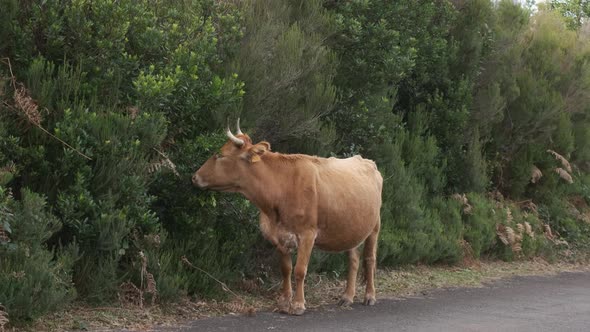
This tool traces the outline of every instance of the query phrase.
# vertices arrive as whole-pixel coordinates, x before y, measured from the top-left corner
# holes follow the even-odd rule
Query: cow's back
[[[383,180],[374,162],[370,160],[364,159],[359,156],[343,159],[332,158],[324,159],[317,166],[318,222],[318,235],[315,244],[321,249],[329,251],[341,251],[348,250],[357,246],[379,225],[380,219],[381,197]]]

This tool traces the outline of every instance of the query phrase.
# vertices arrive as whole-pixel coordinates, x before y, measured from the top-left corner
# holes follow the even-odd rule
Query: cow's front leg
[[[280,312],[285,313],[289,313],[290,304],[292,297],[291,275],[292,269],[292,262],[291,255],[289,251],[282,248],[278,248],[279,252],[281,256],[281,260],[282,284],[282,288],[281,293],[278,300],[278,307]]]
[[[298,315],[302,315],[305,311],[304,283],[308,265],[315,239],[315,234],[312,232],[307,232],[300,235],[299,238],[297,258],[295,269],[295,274],[296,288],[295,297],[292,303],[291,310],[291,314]]]

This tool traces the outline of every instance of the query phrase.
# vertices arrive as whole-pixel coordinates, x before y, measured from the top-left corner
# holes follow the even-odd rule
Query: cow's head
[[[238,191],[244,183],[244,179],[249,175],[251,166],[256,163],[261,161],[261,156],[266,152],[270,150],[270,144],[264,141],[253,145],[249,136],[241,132],[238,118],[237,125],[237,132],[235,136],[230,130],[228,125],[226,129],[226,134],[229,138],[227,143],[222,146],[220,150],[206,161],[195,173],[192,178],[193,184],[199,188],[231,192]]]

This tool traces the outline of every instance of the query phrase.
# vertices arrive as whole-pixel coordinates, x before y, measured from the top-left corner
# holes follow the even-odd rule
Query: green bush
[[[235,47],[241,34],[237,12],[233,6],[207,1],[181,2],[125,1],[117,3],[110,1],[33,1],[29,4],[6,0],[7,10],[0,13],[1,21],[13,23],[6,25],[0,45],[1,55],[11,58],[13,73],[33,99],[41,118],[40,124],[49,134],[27,123],[27,118],[10,108],[14,102],[8,67],[2,67],[2,104],[0,111],[0,156],[16,165],[18,177],[9,184],[16,191],[25,186],[47,195],[48,203],[64,227],[52,237],[51,244],[77,245],[81,256],[74,266],[74,278],[78,294],[87,301],[98,303],[113,301],[122,282],[139,275],[138,259],[141,251],[150,251],[150,269],[156,274],[159,258],[178,261],[183,254],[197,263],[204,251],[175,247],[171,243],[188,241],[187,248],[201,247],[220,251],[222,259],[206,260],[219,262],[223,273],[231,274],[228,260],[245,261],[237,258],[252,241],[234,247],[230,245],[231,233],[223,237],[229,227],[221,227],[213,220],[221,220],[226,214],[214,210],[216,195],[199,193],[190,186],[190,175],[218,146],[221,137],[208,134],[219,129],[220,120],[239,103],[243,90],[235,74],[226,76],[220,62],[236,51]],[[181,285],[170,276],[169,287],[185,288],[191,292],[206,291],[211,284],[203,282]],[[145,248],[140,239],[160,236],[171,241],[156,248]],[[198,243],[196,237],[184,239],[188,231],[202,234]],[[220,244],[213,247],[205,246],[212,238]],[[257,234],[250,228],[246,234]]]
[[[15,201],[4,187],[0,187],[0,224],[4,230],[8,234],[7,239],[0,239],[0,303],[5,307],[13,324],[33,320],[48,311],[62,308],[75,298],[76,294],[72,280],[72,269],[77,256],[77,249],[75,245],[64,248],[59,247],[51,250],[46,243],[60,230],[61,225],[57,218],[46,211],[46,202],[43,197],[27,190],[22,190],[20,201]]]
[[[440,217],[440,224],[434,235],[436,241],[433,250],[434,255],[426,262],[431,263],[439,262],[444,263],[456,263],[464,256],[465,252],[461,245],[463,227],[461,213],[461,206],[457,201],[450,199],[435,198],[432,202],[433,210],[434,215]]]
[[[590,247],[590,228],[581,215],[590,203],[590,140],[588,102],[590,95],[590,40],[587,32],[553,10],[532,11],[511,1],[322,1],[286,0],[266,1],[58,0],[0,0],[0,171],[2,227],[11,231],[10,242],[2,243],[0,290],[13,297],[0,299],[16,320],[29,320],[75,297],[93,303],[113,303],[122,283],[130,281],[146,290],[146,274],[152,274],[160,302],[173,301],[181,297],[221,296],[220,285],[202,270],[225,282],[269,276],[265,267],[276,262],[275,250],[259,234],[256,208],[240,196],[196,190],[190,182],[192,173],[227,140],[222,131],[228,117],[241,116],[244,130],[256,140],[267,139],[276,151],[338,156],[362,155],[376,161],[384,177],[381,236],[379,242],[379,266],[416,263],[455,263],[466,254],[487,255],[507,260],[524,259],[539,255],[556,259],[556,245],[541,234],[546,223],[573,249],[581,251]],[[347,256],[315,252],[309,271],[344,273]],[[530,223],[535,235],[522,234],[519,251],[501,241],[496,227],[516,227]],[[507,200],[490,199],[486,190],[499,191]],[[510,201],[535,203],[524,211]],[[533,166],[540,170],[543,177],[531,182]],[[466,192],[468,205],[455,199]],[[32,291],[40,300],[30,302]]]
[[[425,124],[422,116],[418,115],[411,120],[411,130],[403,129],[393,130],[391,136],[396,138],[383,137],[386,141],[381,145],[377,162],[382,169],[384,178],[383,193],[382,222],[378,254],[380,263],[390,265],[423,262],[431,263],[442,261],[451,262],[459,260],[462,254],[460,247],[461,233],[461,221],[458,207],[452,202],[441,199],[439,195],[441,194],[446,182],[444,171],[446,163],[441,157],[434,138],[423,131]],[[385,130],[382,135],[387,135]]]
[[[475,257],[479,257],[484,253],[491,249],[496,242],[496,224],[501,223],[506,217],[506,210],[497,208],[493,201],[480,194],[470,192],[467,196],[469,203],[472,207],[472,213],[464,214],[463,219],[464,226],[463,237],[471,246]]]

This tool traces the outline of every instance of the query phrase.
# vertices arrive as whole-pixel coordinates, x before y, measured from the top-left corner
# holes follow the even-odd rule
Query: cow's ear
[[[271,150],[271,146],[269,142],[266,141],[262,141],[256,144],[256,145],[260,147],[266,149],[264,150],[269,151]]]
[[[270,144],[267,142],[263,141],[263,142],[258,143],[250,148],[247,153],[247,158],[252,164],[261,160],[261,157],[265,152],[270,151]]]

